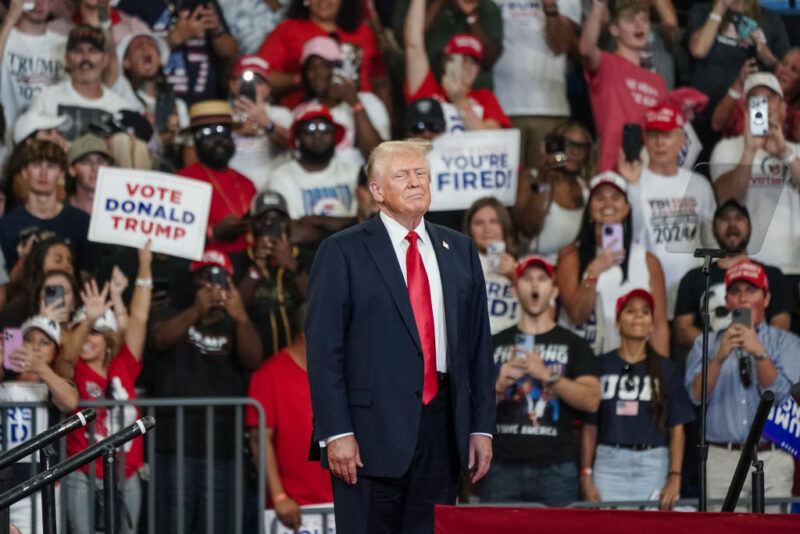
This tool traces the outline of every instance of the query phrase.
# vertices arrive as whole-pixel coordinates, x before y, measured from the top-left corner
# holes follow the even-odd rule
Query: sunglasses
[[[335,126],[331,123],[326,121],[319,122],[313,122],[305,124],[298,129],[301,134],[311,134],[316,132],[325,133],[332,132],[335,130]]]
[[[623,372],[622,376],[623,382],[624,387],[627,392],[633,391],[635,387],[635,382],[633,374],[633,367],[630,363],[626,363],[623,368]]]
[[[570,140],[571,139],[565,139],[565,148],[573,148],[583,150],[588,150],[592,147],[592,143],[588,142],[583,142],[583,143]]]
[[[427,122],[422,121],[415,124],[410,128],[410,132],[415,135],[420,134],[426,131],[436,134],[444,132],[445,128],[444,124],[438,121],[434,122],[431,121]]]
[[[745,389],[749,388],[752,382],[751,371],[752,364],[749,356],[741,356],[739,359],[739,377],[742,384]]]
[[[229,136],[232,130],[230,126],[221,124],[212,125],[199,128],[195,130],[193,135],[195,139],[199,140],[200,139],[213,136]]]

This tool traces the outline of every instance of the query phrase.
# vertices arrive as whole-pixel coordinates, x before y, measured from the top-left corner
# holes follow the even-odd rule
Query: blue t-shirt
[[[668,446],[668,430],[674,427],[694,420],[694,410],[683,384],[682,378],[672,361],[664,357],[660,359],[667,413],[666,430],[660,429],[651,408],[652,389],[646,368],[646,360],[635,363],[626,370],[627,362],[621,358],[616,350],[598,357],[602,368],[601,381],[601,402],[597,413],[587,415],[586,423],[598,426],[598,436],[597,440],[599,444],[645,444],[657,447]]]
[[[33,215],[22,206],[8,213],[0,219],[0,246],[6,261],[6,268],[9,272],[18,261],[17,246],[20,241],[20,236],[26,238],[31,232],[35,232],[40,236],[40,240],[54,235],[63,239],[70,245],[79,269],[93,273],[96,249],[87,239],[90,215],[65,203],[63,209],[55,217],[48,219],[41,219]]]

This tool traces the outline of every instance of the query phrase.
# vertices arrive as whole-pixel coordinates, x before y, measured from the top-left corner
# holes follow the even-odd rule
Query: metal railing
[[[112,410],[129,406],[137,407],[142,415],[156,415],[156,410],[174,410],[175,424],[175,476],[177,489],[186,488],[185,455],[186,438],[184,429],[187,411],[199,410],[204,412],[205,436],[205,494],[208,505],[204,511],[207,534],[214,534],[214,476],[215,408],[230,408],[234,409],[233,426],[237,431],[233,433],[233,509],[234,517],[233,534],[242,534],[244,513],[244,420],[243,407],[252,406],[258,414],[257,438],[259,454],[256,459],[256,497],[261,505],[257,520],[258,533],[265,532],[263,508],[265,502],[266,488],[264,451],[265,445],[265,413],[259,402],[249,398],[142,398],[131,400],[111,400],[81,401],[78,406],[109,409],[109,416],[118,417],[121,429],[124,415],[124,409]],[[28,429],[34,436],[39,422],[38,408],[48,409],[44,402],[1,402],[0,407],[0,428],[3,450],[9,449],[9,437],[28,439],[32,436],[8,436],[14,432],[22,432]],[[156,489],[159,475],[156,465],[156,439],[159,429],[145,435],[143,449],[146,464],[149,468],[149,475],[146,479],[147,499],[142,508],[145,513],[148,534],[158,533]],[[178,505],[175,510],[175,527],[171,532],[182,534],[187,532],[192,518],[186,518],[182,498],[183,491],[178,491]],[[66,488],[61,485],[62,494],[59,523],[62,530],[67,526]],[[31,497],[31,532],[37,532],[40,516],[37,511],[36,500]],[[120,453],[119,470],[121,484],[125,479],[125,455]],[[89,466],[90,487],[94,488],[96,469],[94,461]],[[90,492],[88,506],[90,522],[94,515],[94,492]],[[89,424],[89,446],[96,441],[94,424]],[[63,438],[60,443],[60,458],[66,458],[66,444]],[[30,477],[37,473],[37,461],[30,464]],[[22,417],[20,421],[10,424],[9,417]],[[163,423],[159,428],[164,432]]]

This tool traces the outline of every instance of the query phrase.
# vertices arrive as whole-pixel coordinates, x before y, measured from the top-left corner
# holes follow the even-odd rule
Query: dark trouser
[[[206,511],[209,506],[213,506],[214,516],[214,526],[209,532],[219,533],[234,532],[234,521],[242,521],[234,516],[234,461],[216,459],[212,467],[214,472],[214,488],[209,500],[206,483],[206,464],[203,459],[184,457],[184,481],[183,488],[178,488],[177,475],[177,456],[170,454],[156,453],[156,471],[157,513],[158,532],[179,534],[190,533],[203,534],[207,532],[206,519]],[[180,532],[177,526],[178,496],[182,499],[184,514],[184,531]]]
[[[551,507],[563,507],[578,500],[578,480],[576,463],[570,462],[538,467],[534,467],[521,464],[508,464],[494,462],[480,486],[479,493],[481,502],[509,503],[514,502],[536,502]]]
[[[445,387],[427,406],[423,405],[416,447],[409,470],[401,478],[391,478],[359,476],[356,485],[349,485],[340,479],[332,476],[337,531],[349,534],[381,534],[385,533],[410,534],[432,534],[434,530],[434,504],[455,504],[458,488],[459,466],[448,391]]]

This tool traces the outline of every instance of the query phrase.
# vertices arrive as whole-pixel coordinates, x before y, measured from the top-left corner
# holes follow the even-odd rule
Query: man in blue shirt
[[[708,498],[713,499],[724,499],[763,390],[774,391],[776,407],[788,397],[791,386],[800,379],[800,338],[791,333],[768,325],[765,321],[765,310],[770,301],[769,285],[763,266],[746,260],[727,270],[725,274],[726,304],[729,310],[740,308],[750,309],[751,327],[735,323],[725,330],[712,333],[709,340],[707,438],[709,443],[708,470]],[[765,439],[758,444],[758,459],[764,461],[766,497],[790,497],[793,482],[794,462],[793,457]],[[685,384],[694,403],[699,405],[701,390],[701,363],[702,335],[696,339],[687,359]],[[746,483],[739,500],[743,504],[750,501],[750,485]]]

